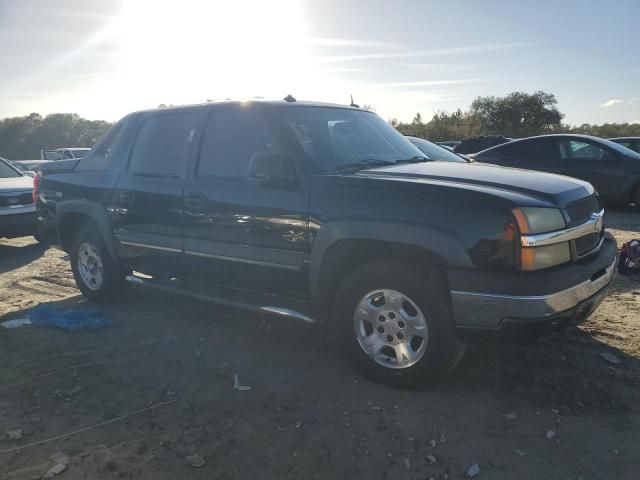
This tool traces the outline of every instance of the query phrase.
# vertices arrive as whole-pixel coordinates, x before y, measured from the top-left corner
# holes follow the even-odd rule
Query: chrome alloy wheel
[[[426,350],[428,341],[428,328],[426,318],[416,303],[407,296],[395,290],[382,289],[369,292],[363,296],[356,308],[353,319],[356,337],[361,349],[377,363],[388,368],[400,369],[412,366],[422,358]]]
[[[102,261],[99,252],[95,246],[86,242],[80,245],[78,252],[78,257],[77,262],[78,272],[82,280],[86,287],[94,291],[99,290],[102,285],[104,276],[104,271]]]

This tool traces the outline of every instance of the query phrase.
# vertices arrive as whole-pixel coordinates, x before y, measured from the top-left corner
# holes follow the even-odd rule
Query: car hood
[[[504,197],[509,194],[524,196],[551,203],[556,206],[562,207],[571,202],[591,195],[594,191],[593,187],[587,182],[570,177],[527,170],[503,167],[476,162],[466,164],[449,162],[424,162],[411,164],[403,164],[359,171],[355,176],[361,176],[428,183],[436,182],[449,184],[453,187],[479,189],[491,194]]]
[[[31,191],[33,188],[33,178],[26,176],[19,176],[21,177],[0,178],[0,193]]]

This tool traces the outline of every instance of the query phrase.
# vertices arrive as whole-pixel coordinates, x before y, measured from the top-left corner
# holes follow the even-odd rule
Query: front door
[[[182,218],[183,192],[188,164],[195,151],[197,128],[202,114],[201,110],[186,110],[146,113],[139,121],[128,164],[120,176],[112,203],[112,216],[115,225],[116,241],[120,255],[126,263],[145,272],[158,273],[175,271],[183,255],[182,236]]]
[[[620,195],[621,188],[628,181],[621,161],[611,152],[600,145],[581,139],[560,139],[561,151],[567,162],[567,169],[563,173],[589,182],[594,186],[601,196],[608,197],[615,197]]]
[[[281,145],[265,122],[259,105],[223,105],[212,109],[204,131],[199,159],[194,166],[186,185],[184,199],[184,243],[186,264],[190,274],[204,280],[244,289],[304,299],[307,288],[306,260],[308,255],[307,218],[308,193],[304,186],[296,180],[293,165],[289,165],[292,181],[270,183],[251,176],[249,167],[252,160],[258,154],[282,154]]]

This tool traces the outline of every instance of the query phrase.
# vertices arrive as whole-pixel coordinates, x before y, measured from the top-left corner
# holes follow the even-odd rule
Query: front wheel
[[[466,345],[456,337],[449,305],[447,288],[437,270],[420,271],[410,266],[391,262],[377,262],[361,266],[343,282],[336,297],[335,327],[344,341],[344,346],[357,369],[367,376],[381,382],[404,388],[423,388],[442,378],[453,369],[463,355]]]
[[[123,271],[113,260],[105,245],[104,241],[96,230],[91,228],[85,228],[79,233],[74,242],[70,253],[72,270],[76,284],[86,298],[92,301],[101,302],[115,299],[122,291],[124,283],[124,276]]]

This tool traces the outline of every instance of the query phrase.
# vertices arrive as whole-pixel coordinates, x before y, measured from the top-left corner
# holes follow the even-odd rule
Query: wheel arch
[[[314,240],[310,261],[310,289],[313,300],[319,304],[333,297],[342,279],[351,271],[367,261],[381,259],[396,259],[412,265],[425,265],[434,266],[445,272],[450,266],[472,266],[466,250],[454,232],[438,228],[433,228],[412,225],[384,225],[374,222],[341,222],[335,224],[323,226],[318,232]]]
[[[110,254],[115,261],[119,258],[113,241],[111,225],[106,213],[101,206],[91,202],[79,201],[70,201],[58,205],[56,219],[56,228],[59,241],[61,247],[65,252],[69,253],[73,240],[83,228],[93,227],[97,229],[100,233]]]

